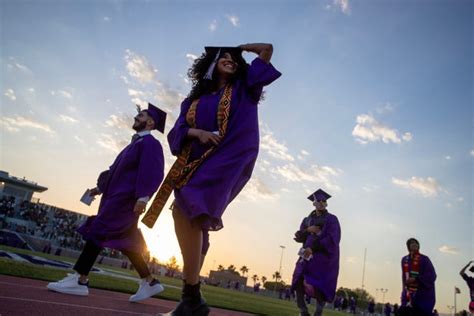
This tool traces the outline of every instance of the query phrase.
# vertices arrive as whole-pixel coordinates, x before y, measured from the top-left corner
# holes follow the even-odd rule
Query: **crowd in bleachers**
[[[47,209],[46,205],[36,203],[32,203],[28,201],[21,202],[18,215],[22,219],[34,222],[39,226],[47,224],[48,220],[47,215]]]
[[[2,218],[0,228],[5,228],[17,232],[49,240],[56,246],[76,250],[81,250],[84,243],[81,236],[76,230],[83,220],[80,215],[76,213],[41,203],[32,203],[28,201],[23,201],[18,206],[14,197],[8,196],[3,196],[0,200],[0,217]],[[7,218],[14,218],[22,220],[22,223],[7,220]]]
[[[10,196],[3,196],[0,200],[0,214],[4,214],[9,217],[13,216],[15,207],[15,198]]]

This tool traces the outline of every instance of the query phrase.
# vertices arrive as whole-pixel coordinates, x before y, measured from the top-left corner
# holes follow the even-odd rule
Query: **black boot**
[[[176,307],[171,313],[172,316],[206,316],[209,314],[210,310],[206,302],[202,297],[200,291],[200,282],[194,285],[190,285],[185,283],[182,294],[182,299]]]

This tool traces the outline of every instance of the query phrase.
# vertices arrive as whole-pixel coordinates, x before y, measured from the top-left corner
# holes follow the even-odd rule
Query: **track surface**
[[[29,316],[38,315],[43,315],[47,316],[54,315],[80,316],[137,315],[157,315],[168,312],[176,305],[176,302],[152,298],[143,301],[139,303],[132,303],[128,302],[129,294],[96,289],[89,289],[89,296],[85,297],[76,296],[57,293],[47,290],[46,286],[48,282],[44,281],[0,275],[0,316],[19,315],[25,315]],[[216,308],[211,308],[210,316],[247,316],[252,314],[225,310]]]

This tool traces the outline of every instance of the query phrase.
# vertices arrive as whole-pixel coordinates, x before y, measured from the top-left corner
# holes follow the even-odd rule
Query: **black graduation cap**
[[[321,189],[316,190],[314,193],[309,196],[308,195],[308,199],[312,201],[313,203],[316,199],[316,201],[325,201],[332,197],[330,195]]]
[[[226,52],[230,53],[231,55],[236,57],[237,58],[242,58],[241,54],[243,50],[239,47],[220,46],[206,46],[205,49],[207,55],[215,56],[213,61],[210,65],[204,77],[204,79],[212,80],[212,75],[218,60],[220,56]]]
[[[162,133],[164,133],[165,124],[166,120],[167,113],[150,103],[148,103],[148,109],[146,110],[148,114],[152,117],[155,123],[154,129],[158,130]]]

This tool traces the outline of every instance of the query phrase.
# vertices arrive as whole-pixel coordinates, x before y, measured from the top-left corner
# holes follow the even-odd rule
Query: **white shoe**
[[[68,274],[68,276],[63,279],[56,282],[52,282],[47,285],[47,288],[50,290],[66,294],[85,296],[89,295],[88,294],[88,281],[86,285],[79,284],[79,274],[75,273],[76,274]]]
[[[162,286],[158,280],[154,279],[149,283],[144,279],[142,279],[139,284],[139,288],[136,293],[129,298],[130,303],[131,302],[137,302],[146,299],[155,295],[163,291],[164,287]]]

